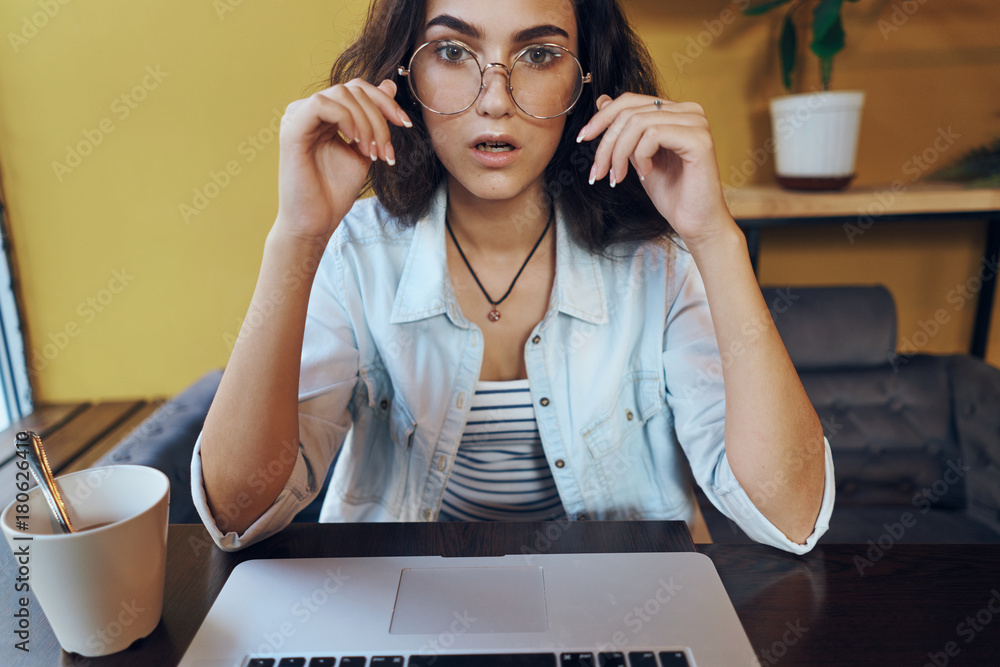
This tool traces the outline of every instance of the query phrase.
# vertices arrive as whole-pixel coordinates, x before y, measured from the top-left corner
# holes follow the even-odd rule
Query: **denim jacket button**
[[[544,397],[540,399],[540,405],[544,406],[548,406],[549,404],[549,399],[545,397]]]
[[[535,344],[537,344],[539,343],[541,339],[540,336],[536,335],[532,338],[532,342]]]
[[[563,459],[559,459],[555,461],[555,466],[558,468],[562,468],[566,465]]]
[[[384,410],[388,408],[389,402],[388,404],[388,400],[384,399],[380,402],[380,407]]]
[[[589,520],[589,516],[585,513],[581,513],[577,518],[578,521],[584,521]]]

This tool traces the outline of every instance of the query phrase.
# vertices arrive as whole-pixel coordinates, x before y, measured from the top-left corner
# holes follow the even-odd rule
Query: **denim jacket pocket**
[[[404,449],[409,449],[412,445],[415,429],[417,425],[410,412],[402,400],[398,398],[394,398],[390,403],[389,410],[389,427],[390,437],[396,445]]]
[[[348,447],[342,452],[348,470],[352,471],[351,479],[342,479],[338,487],[345,501],[356,504],[376,502],[382,505],[392,514],[397,514],[403,499],[409,467],[411,448],[417,424],[400,396],[395,396],[389,375],[381,367],[371,367],[361,371],[362,386],[355,398],[353,436]]]
[[[582,438],[595,458],[600,459],[616,452],[626,440],[638,430],[654,415],[663,409],[659,386],[660,376],[656,371],[635,371],[624,378],[611,408],[585,426],[581,431]]]
[[[391,380],[386,371],[378,366],[362,373],[362,378],[367,388],[368,406],[376,420],[387,420],[389,435],[394,444],[405,450],[411,446],[416,424],[415,420],[401,398],[395,396]]]

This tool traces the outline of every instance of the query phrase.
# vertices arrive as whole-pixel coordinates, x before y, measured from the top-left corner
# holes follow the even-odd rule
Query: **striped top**
[[[473,398],[469,415],[452,470],[445,487],[439,518],[443,521],[506,520],[551,520],[565,517],[565,512],[545,457],[535,418],[528,379],[510,381],[478,381]]]

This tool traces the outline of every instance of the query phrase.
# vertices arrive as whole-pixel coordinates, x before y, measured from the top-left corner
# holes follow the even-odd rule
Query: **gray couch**
[[[897,542],[1000,542],[1000,371],[968,355],[895,355],[896,317],[893,299],[884,286],[766,288],[762,290],[783,340],[823,424],[834,454],[837,500],[829,531],[820,542],[868,543],[885,546]],[[167,473],[172,483],[170,519],[172,523],[195,523],[200,521],[191,503],[189,466],[192,449],[220,380],[222,371],[213,371],[163,406],[97,464],[131,462],[155,467]],[[699,491],[699,500],[715,542],[750,542],[740,529],[718,512]],[[323,494],[296,517],[295,521],[317,521]]]
[[[98,466],[127,463],[151,466],[164,472],[171,481],[171,493],[169,517],[170,523],[199,523],[200,519],[193,505],[190,490],[190,464],[194,446],[222,376],[222,369],[217,369],[208,373],[162,406],[94,465]],[[323,492],[317,499],[295,517],[295,521],[310,522],[318,521]]]
[[[836,481],[836,502],[829,529],[820,542],[886,545],[902,542],[1000,543],[1000,370],[968,355],[896,354],[896,310],[891,294],[882,286],[851,287],[766,288],[762,290],[778,330],[823,425],[832,450]],[[699,500],[714,542],[750,542],[740,529],[722,515],[699,492]]]

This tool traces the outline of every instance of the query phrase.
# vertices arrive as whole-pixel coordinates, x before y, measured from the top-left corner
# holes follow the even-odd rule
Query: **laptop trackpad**
[[[472,567],[406,568],[402,570],[389,632],[393,634],[413,634],[525,632],[542,632],[547,630],[547,622],[542,568],[538,566],[520,567]]]

